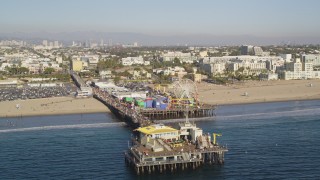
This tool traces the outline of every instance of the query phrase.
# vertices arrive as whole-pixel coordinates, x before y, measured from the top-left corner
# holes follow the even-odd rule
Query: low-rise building
[[[320,66],[320,54],[302,54],[301,57],[302,62],[306,63],[310,63],[314,66]]]
[[[200,83],[202,80],[202,75],[200,74],[195,73],[193,74],[194,80],[194,82],[196,82]]]
[[[316,79],[320,78],[320,71],[314,71],[313,68],[313,64],[310,62],[301,62],[300,58],[296,58],[293,62],[289,62],[285,64],[285,70],[280,72],[279,73],[280,78],[285,80],[298,79]]]
[[[130,66],[136,64],[140,65],[144,65],[145,63],[142,56],[138,56],[140,57],[130,57],[122,58],[121,61],[122,65],[126,66]],[[150,62],[149,63],[150,65]]]
[[[197,59],[196,57],[191,55],[191,53],[174,52],[167,52],[169,53],[164,53],[162,56],[163,61],[172,61],[176,58],[178,58],[182,64],[182,62],[188,63],[192,63]]]
[[[259,76],[260,80],[278,80],[279,78],[277,73],[261,73]]]
[[[177,140],[179,139],[179,135],[178,130],[168,126],[166,126],[162,124],[154,124],[154,125],[143,127],[141,127],[135,130],[135,131],[139,131],[140,133],[141,138],[145,137],[143,136],[148,136],[151,138],[157,139],[158,138],[166,140]]]
[[[103,70],[99,71],[99,73],[100,77],[104,79],[107,78],[112,78],[112,71],[110,70]]]

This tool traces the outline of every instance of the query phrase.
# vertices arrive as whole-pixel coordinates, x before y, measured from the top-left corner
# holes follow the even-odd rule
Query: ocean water
[[[103,113],[93,114],[48,116],[13,118],[0,118],[0,179],[153,179],[276,179],[320,179],[320,101],[293,101],[287,102],[221,106],[216,111],[217,116],[211,121],[196,122],[198,126],[203,128],[205,132],[213,132],[222,133],[223,136],[218,138],[219,143],[228,147],[229,151],[225,156],[225,165],[220,165],[204,166],[194,171],[136,176],[133,170],[125,166],[123,154],[128,145],[128,141],[131,136],[131,129],[112,115]]]

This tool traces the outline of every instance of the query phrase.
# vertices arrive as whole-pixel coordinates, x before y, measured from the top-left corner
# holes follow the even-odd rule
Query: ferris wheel
[[[198,91],[196,84],[196,83],[189,79],[180,79],[180,80],[173,83],[172,88],[173,93],[177,99],[190,99],[192,98],[197,99]]]

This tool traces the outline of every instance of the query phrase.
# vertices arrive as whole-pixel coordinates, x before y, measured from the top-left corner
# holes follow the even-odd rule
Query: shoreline
[[[233,103],[217,104],[214,105],[218,106],[222,106],[237,105],[245,105],[256,104],[271,103],[277,103],[286,102],[301,101],[316,101],[320,100],[320,98],[316,98],[318,99],[285,99],[281,100],[283,99],[268,101],[262,101],[246,102]]]
[[[0,115],[0,118],[12,118],[29,117],[48,116],[70,115],[81,114],[86,114],[105,113],[111,113],[109,109],[107,111],[95,110],[83,112],[79,111],[73,111],[59,112],[55,112],[37,113],[31,113],[15,115],[5,115],[7,116]],[[256,104],[271,103],[283,102],[302,101],[315,101],[320,100],[320,98],[318,99],[288,99],[284,100],[266,101],[244,102],[234,103],[216,104],[211,104],[214,105],[218,108],[219,106],[240,105]]]
[[[199,99],[202,103],[220,106],[263,103],[301,101],[320,100],[320,80],[290,80],[288,81],[253,81],[236,84],[226,85],[221,85],[211,84],[203,82],[198,84]],[[54,97],[52,98],[30,99],[26,100],[4,101],[0,103],[0,118],[19,117],[42,116],[58,115],[79,114],[106,113],[111,113],[111,111],[103,104],[99,101],[93,98],[89,98],[77,99],[73,97]]]

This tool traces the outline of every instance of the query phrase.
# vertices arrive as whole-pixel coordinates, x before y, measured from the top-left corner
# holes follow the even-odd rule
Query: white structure
[[[292,58],[292,54],[280,54],[278,55],[286,61],[284,62],[291,62]]]
[[[201,68],[203,70],[206,72],[208,72],[214,75],[221,74],[225,72],[226,68],[226,63],[214,63],[212,64],[203,64]]]
[[[48,47],[48,41],[47,40],[43,40],[42,45],[46,47],[47,45]]]
[[[203,132],[203,130],[195,126],[197,125],[193,124],[189,123],[191,122],[185,121],[187,122],[179,123],[180,129],[180,135],[181,137],[185,137],[190,136],[191,140],[195,142],[198,137],[202,136]]]
[[[242,56],[233,56],[211,57],[206,57],[199,61],[200,65],[200,69],[204,70],[206,72],[214,75],[224,73],[227,68],[228,68],[228,70],[232,72],[237,70],[242,67],[246,69],[249,69],[249,75],[250,73],[251,72],[258,73],[262,71],[266,70],[274,72],[278,69],[284,65],[284,61],[281,57],[273,56],[251,56],[246,55]]]
[[[199,51],[199,56],[202,57],[207,57],[208,56],[208,52],[206,51],[201,51],[200,53]]]
[[[99,72],[100,77],[103,78],[112,78],[112,72],[109,70],[103,70]]]
[[[263,73],[259,75],[260,79],[263,80],[278,80],[279,78],[278,79],[278,74],[276,73],[265,73],[267,74]]]
[[[169,75],[173,76],[177,74],[185,74],[183,75],[187,74],[187,73],[184,68],[179,66],[174,66],[176,67],[169,67],[165,69],[160,68],[158,69],[153,69],[153,73],[158,74],[163,73],[165,75]]]
[[[232,71],[236,71],[240,68],[242,67],[247,69],[247,68],[251,70],[266,70],[266,62],[261,60],[260,61],[254,60],[249,60],[251,61],[245,60],[235,60],[231,62],[228,65],[228,69]]]
[[[258,56],[262,56],[263,55],[263,51],[261,47],[255,46],[254,45],[253,50],[254,55]]]
[[[0,48],[7,48],[9,49],[12,48],[7,46],[24,46],[28,44],[24,41],[12,40],[1,40],[0,42],[0,46],[3,46]]]
[[[301,62],[300,58],[296,58],[295,61],[287,63],[286,62],[286,67],[285,71],[281,71],[280,73],[280,77],[283,79],[287,80],[296,79],[319,79],[320,77],[320,71],[314,71],[313,68],[313,63],[309,62]]]
[[[192,56],[191,53],[174,52],[169,52],[167,53],[166,53],[162,55],[163,61],[172,61],[176,58],[178,58],[182,64],[182,62],[189,63],[193,63],[196,59],[196,57]]]
[[[60,64],[60,62],[61,64],[63,60],[61,56],[57,56],[59,57],[56,57],[56,62]]]
[[[313,54],[305,55],[307,54],[302,54],[301,57],[302,62],[306,63],[310,63],[314,66],[320,66],[320,54]]]
[[[117,92],[113,92],[112,95],[113,95],[119,99],[123,99],[125,97],[140,98],[145,99],[147,96],[147,92],[143,91],[127,92],[123,92],[115,91]]]
[[[79,98],[88,97],[92,96],[92,88],[90,87],[85,86],[81,86],[80,90],[77,91],[77,97]]]
[[[60,46],[59,47],[59,42],[58,41],[54,41],[54,43],[53,47],[55,48],[59,48]]]
[[[122,65],[126,66],[130,66],[134,64],[144,65],[145,63],[142,56],[138,56],[140,57],[132,57],[122,58],[121,61]]]
[[[150,61],[144,61],[144,65],[146,66],[150,65]]]

